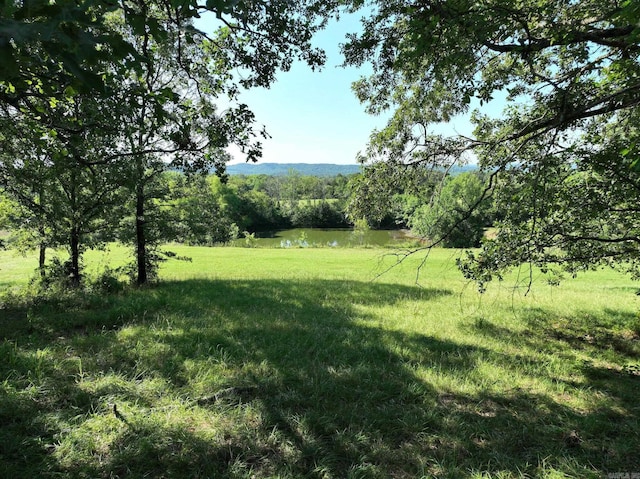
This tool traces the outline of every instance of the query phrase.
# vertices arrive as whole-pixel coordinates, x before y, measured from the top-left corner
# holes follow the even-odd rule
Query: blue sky
[[[263,157],[260,162],[291,163],[295,162],[318,163],[355,164],[358,151],[364,151],[372,129],[384,127],[387,118],[368,115],[351,90],[351,83],[369,72],[365,69],[345,68],[340,67],[343,61],[339,45],[344,42],[346,33],[358,31],[360,15],[343,15],[339,22],[333,20],[325,30],[318,33],[313,44],[325,50],[327,57],[326,65],[319,71],[313,71],[303,63],[295,63],[289,72],[278,72],[277,81],[268,89],[258,88],[242,93],[241,100],[255,113],[257,125],[264,126],[272,138],[263,140]],[[438,130],[469,134],[471,130],[467,119],[461,118]],[[237,149],[230,148],[229,152],[235,157],[233,163],[245,161]]]
[[[323,49],[327,55],[327,62],[320,71],[313,71],[301,62],[295,63],[289,72],[279,72],[276,82],[268,89],[259,88],[248,91],[242,95],[242,99],[256,115],[257,123],[265,126],[272,139],[263,140],[263,162],[289,163],[293,162],[353,164],[359,150],[364,150],[371,130],[385,126],[385,118],[367,115],[351,90],[351,84],[367,71],[340,67],[343,59],[338,46],[343,42],[347,32],[358,30],[359,21],[357,16],[345,16],[338,22],[334,21],[315,37],[314,45]]]

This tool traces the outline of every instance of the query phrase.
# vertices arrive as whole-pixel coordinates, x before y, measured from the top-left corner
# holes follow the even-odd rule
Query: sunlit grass
[[[540,276],[529,291],[527,271],[494,285],[481,297],[454,267],[455,251],[434,249],[417,278],[421,257],[416,256],[389,270],[396,259],[385,250],[190,248],[176,245],[168,248],[192,260],[163,262],[159,286],[102,297],[85,297],[73,308],[46,302],[18,311],[4,310],[0,348],[0,471],[3,477],[381,477],[496,477],[601,477],[610,472],[640,471],[639,447],[640,323],[635,283],[609,270],[591,273],[552,288]],[[35,258],[17,258],[4,251],[0,255],[0,281],[6,285],[24,283],[35,267]],[[125,263],[127,250],[114,246],[107,252],[87,255],[88,265]]]

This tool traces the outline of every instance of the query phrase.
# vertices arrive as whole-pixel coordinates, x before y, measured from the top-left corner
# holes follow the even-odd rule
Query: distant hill
[[[288,175],[290,171],[294,171],[304,176],[329,177],[340,175],[349,175],[361,172],[361,165],[330,164],[288,163],[240,163],[242,164],[228,165],[226,168],[229,175],[255,175],[284,176]],[[465,172],[477,170],[477,165],[465,165],[452,168],[451,174],[455,175]]]
[[[358,173],[361,171],[360,165],[319,164],[297,163],[258,163],[256,164],[246,163],[227,165],[227,172],[231,175],[255,175],[286,176],[292,170],[304,176],[330,177],[340,175],[348,175]]]

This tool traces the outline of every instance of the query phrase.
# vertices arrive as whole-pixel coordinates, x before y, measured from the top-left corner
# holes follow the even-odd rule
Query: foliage
[[[11,229],[27,233],[20,235],[25,247],[40,245],[43,257],[45,247],[65,245],[71,254],[71,273],[74,283],[81,281],[80,256],[84,248],[113,239],[112,231],[121,210],[123,198],[121,185],[123,181],[121,165],[107,159],[112,152],[118,133],[111,127],[121,111],[116,100],[83,95],[77,95],[61,101],[43,101],[37,98],[31,99],[27,109],[9,105],[0,105],[0,121],[2,125],[0,161],[0,184],[17,209],[18,214],[11,215]]]
[[[248,248],[255,248],[257,244],[255,233],[249,233],[248,231],[244,231],[243,233],[244,239],[244,246]]]
[[[348,226],[347,220],[342,212],[341,204],[334,202],[330,202],[321,200],[305,204],[298,204],[291,212],[290,220],[293,227],[335,228]]]
[[[317,227],[332,228],[348,226],[343,202],[350,194],[348,183],[350,178],[345,176],[325,177],[304,176],[291,171],[287,176],[244,175],[232,176],[228,181],[233,193],[226,196],[225,202],[228,203],[228,213],[240,227],[254,231],[265,231],[295,227]]]
[[[0,229],[6,232],[6,236],[3,240],[3,244],[7,243],[10,247],[23,253],[32,250],[40,245],[47,243],[47,232],[40,228],[34,228],[32,222],[37,221],[37,216],[32,214],[29,209],[21,206],[19,202],[13,200],[4,192],[0,197]]]
[[[563,264],[572,272],[601,264],[614,264],[637,272],[640,238],[638,218],[638,130],[640,25],[638,2],[585,0],[570,2],[547,0],[534,2],[448,0],[419,2],[369,2],[362,33],[351,36],[344,49],[347,64],[357,66],[371,60],[374,72],[354,85],[355,92],[371,113],[394,110],[386,128],[373,133],[365,161],[387,160],[393,165],[421,163],[444,168],[474,158],[489,176],[490,191],[503,209],[499,235],[463,267],[472,279],[484,280],[522,262],[533,264]],[[433,126],[472,111],[475,136],[439,136]],[[499,119],[491,116],[493,106],[508,103]],[[353,9],[361,8],[365,2],[351,1]]]
[[[187,175],[176,172],[165,172],[154,177],[154,182],[149,184],[146,220],[149,241],[153,243],[172,241],[194,245],[213,245],[226,243],[238,237],[241,230],[252,233],[297,227],[348,227],[343,211],[344,207],[342,202],[333,198],[325,200],[297,200],[289,207],[289,202],[278,204],[266,191],[281,187],[283,182],[272,177],[234,177],[227,184],[215,175],[204,176],[199,174]],[[121,240],[131,243],[134,217],[127,217],[122,225]],[[345,195],[346,185],[342,184],[343,190],[335,194]],[[326,182],[327,188],[334,190],[331,181]]]
[[[148,59],[147,42],[166,45],[178,39],[172,54],[173,62],[186,71],[197,66],[186,62],[181,55],[191,46],[206,43],[215,56],[218,63],[233,63],[244,71],[242,86],[268,86],[278,69],[288,69],[294,59],[299,58],[314,68],[323,62],[323,53],[310,47],[311,34],[320,27],[328,9],[320,2],[262,2],[227,0],[214,1],[204,4],[193,1],[180,2],[88,0],[80,3],[67,0],[51,3],[45,0],[37,0],[26,3],[11,1],[3,3],[0,33],[0,100],[5,101],[37,93],[51,97],[69,96],[79,91],[109,93],[104,77],[113,74],[111,69],[103,70],[105,64],[116,66],[116,73],[144,68]],[[203,15],[218,19],[213,32],[201,32],[193,26],[193,20]],[[129,36],[111,22],[113,13],[122,14]],[[145,42],[134,41],[143,38]]]
[[[225,215],[242,230],[260,231],[286,228],[290,226],[290,221],[284,214],[273,199],[264,192],[254,189],[249,189],[243,185],[235,183],[227,187],[221,187],[220,192],[222,196],[223,210]]]
[[[173,196],[179,197],[172,201],[169,207],[172,235],[163,239],[177,241],[184,244],[213,246],[215,244],[226,243],[236,238],[238,233],[238,227],[224,209],[225,194],[220,191],[222,187],[218,178],[200,176],[187,178],[181,175],[174,175],[181,186],[174,186]]]
[[[6,190],[15,197],[36,198],[38,203],[30,205],[30,226],[38,231],[44,252],[45,232],[57,232],[51,222],[70,217],[45,211],[47,203],[56,198],[51,194],[41,201],[37,191],[25,192],[30,186],[19,180],[19,174],[29,177],[31,187],[46,184],[46,175],[60,175],[50,165],[65,162],[65,172],[74,178],[73,190],[97,201],[112,193],[117,185],[127,187],[133,199],[127,204],[132,207],[138,284],[145,284],[157,244],[148,229],[160,227],[149,223],[154,214],[146,214],[157,202],[153,190],[154,178],[170,167],[190,171],[215,169],[221,175],[228,157],[222,150],[233,142],[251,161],[259,158],[262,146],[256,138],[267,134],[253,131],[253,113],[237,99],[241,87],[269,86],[279,69],[287,70],[296,58],[316,67],[324,62],[324,54],[310,45],[311,34],[323,26],[328,9],[320,2],[258,2],[218,1],[201,4],[194,2],[117,1],[51,2],[37,0],[25,3],[12,0],[3,4],[0,22],[0,104],[6,125],[18,121],[20,128],[2,130],[3,152],[8,154],[5,145],[15,141],[31,148],[13,148],[14,155],[2,158],[2,185],[19,184],[22,191]],[[80,243],[86,240],[86,225],[93,221],[105,221],[111,201],[85,208],[85,219],[66,225],[77,283],[80,279],[79,265]],[[192,22],[202,14],[212,15],[214,32],[199,32]],[[34,151],[40,167],[32,169],[23,157],[23,151]],[[42,141],[51,138],[60,139],[60,147]],[[98,149],[100,157],[83,153]],[[105,168],[118,167],[117,175]],[[220,113],[215,103],[226,106]]]
[[[132,71],[118,91],[123,101],[128,100],[133,105],[123,124],[120,157],[131,159],[127,184],[132,196],[131,208],[135,234],[133,242],[136,257],[138,285],[146,283],[153,264],[160,257],[152,251],[157,250],[159,243],[171,236],[160,223],[154,225],[154,211],[163,213],[157,204],[161,197],[156,192],[155,184],[161,181],[158,177],[171,168],[191,173],[214,169],[221,174],[229,157],[222,149],[234,142],[251,160],[260,154],[260,145],[254,141],[255,134],[252,128],[253,114],[242,104],[236,104],[230,72],[234,65],[232,61],[223,61],[214,50],[205,44],[180,47],[180,39],[169,35],[170,42],[156,42],[148,35],[136,39],[134,31],[129,31],[133,44],[140,44],[148,60],[140,71]],[[189,224],[189,228],[181,231],[181,239],[188,242],[211,243],[223,236],[218,232],[207,236],[196,223],[186,204],[182,212],[191,217],[183,217],[181,222]],[[224,112],[218,112],[216,104],[221,96],[229,98],[230,103]],[[186,70],[175,62],[174,55],[178,47],[182,61],[192,65]],[[188,230],[195,230],[190,236]]]
[[[362,173],[354,177],[350,183],[351,191],[347,208],[348,216],[353,220],[364,218],[370,226],[379,227],[394,227],[406,225],[409,210],[415,209],[415,204],[410,206],[411,198],[429,197],[443,178],[443,172],[437,169],[427,168],[420,164],[400,165],[389,162],[376,162],[364,167]]]
[[[433,198],[431,203],[425,204],[415,209],[412,214],[409,221],[412,231],[422,237],[429,238],[432,244],[441,244],[445,247],[458,248],[475,248],[480,246],[486,224],[486,201],[476,204],[481,201],[484,186],[478,177],[472,173],[463,173],[449,179],[438,193]]]

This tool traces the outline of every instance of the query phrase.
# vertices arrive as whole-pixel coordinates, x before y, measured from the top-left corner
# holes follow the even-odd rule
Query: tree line
[[[11,232],[5,246],[24,250],[39,249],[39,271],[44,275],[46,268],[46,249],[64,247],[70,252],[62,273],[77,284],[82,276],[82,253],[90,248],[99,248],[115,240],[138,248],[138,225],[144,224],[147,279],[153,279],[157,269],[161,243],[173,242],[209,246],[226,243],[246,233],[297,227],[345,227],[349,225],[344,208],[348,187],[348,177],[320,178],[292,175],[283,178],[262,176],[222,178],[215,174],[187,173],[175,171],[157,171],[145,181],[143,218],[136,216],[139,212],[136,193],[124,182],[119,185],[101,182],[91,169],[83,170],[77,167],[68,171],[50,170],[46,183],[41,183],[42,176],[34,177],[31,182],[4,188],[0,205],[0,227]]]
[[[449,247],[478,247],[483,231],[492,221],[490,205],[477,210],[473,216],[462,221],[461,216],[482,191],[482,174],[464,173],[449,179],[441,172],[414,170],[405,174],[385,201],[377,191],[369,202],[363,190],[364,176],[360,174],[330,177],[305,176],[292,171],[286,176],[251,175],[223,176],[212,174],[161,171],[146,183],[144,218],[148,279],[155,278],[162,244],[172,242],[204,246],[224,245],[244,235],[298,227],[343,228],[362,220],[371,228],[410,228],[416,236],[434,238],[453,227],[442,244]],[[87,171],[80,177],[81,170],[74,168],[76,176],[62,175],[50,179],[46,185],[35,182],[25,192],[5,187],[0,204],[0,227],[11,232],[4,246],[23,250],[39,249],[39,272],[44,276],[47,270],[46,249],[63,247],[69,251],[69,259],[58,272],[73,279],[82,277],[82,253],[90,248],[100,248],[115,241],[137,247],[136,194],[125,184],[118,186],[101,183]],[[425,202],[426,198],[438,197],[438,201]]]

